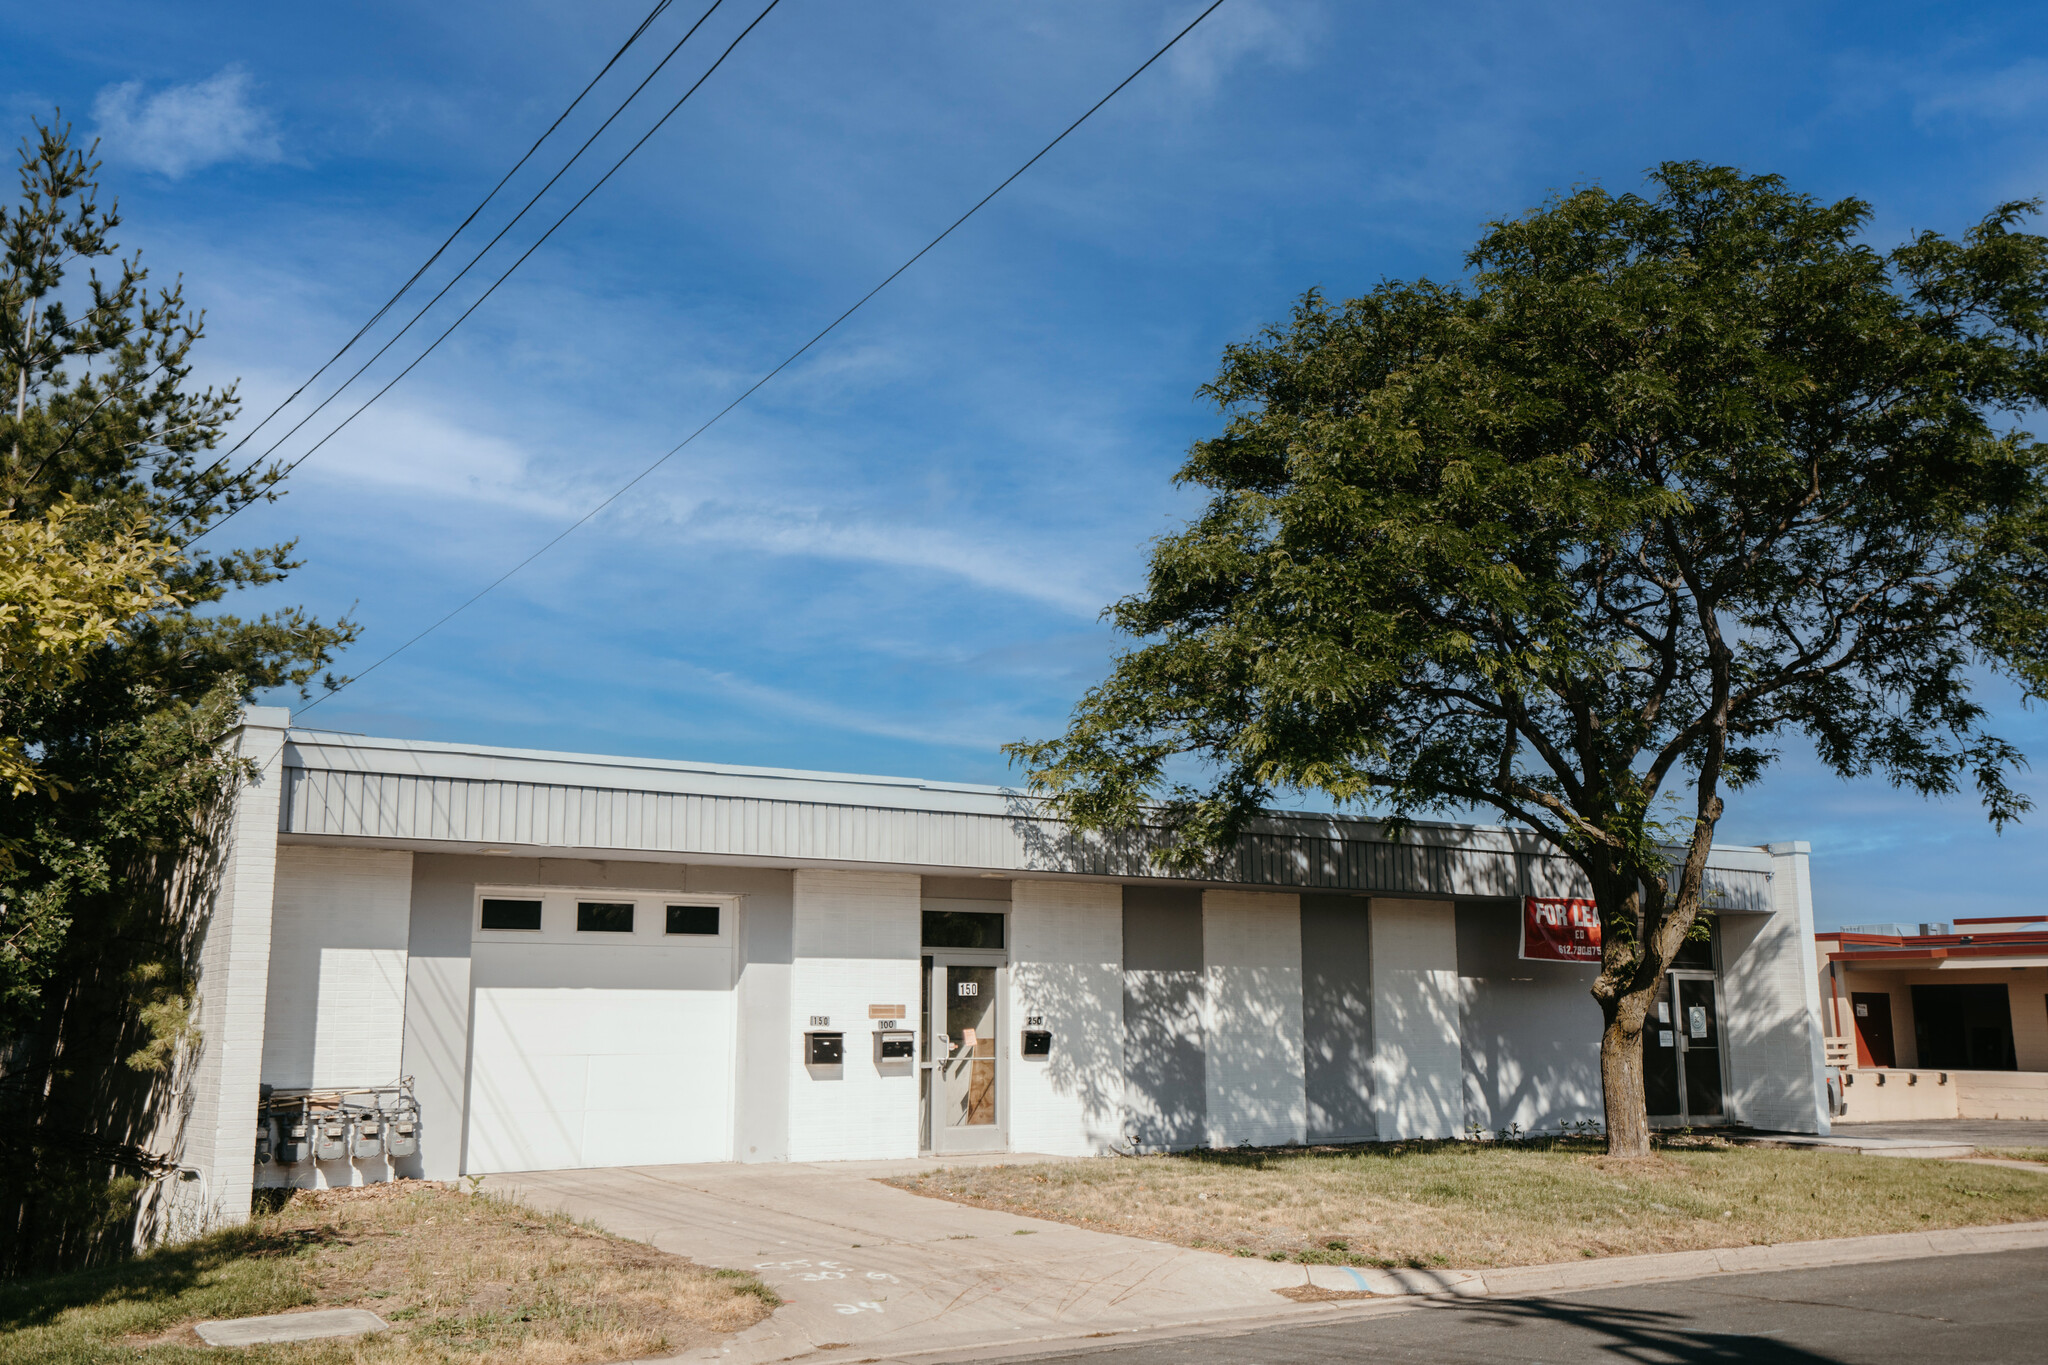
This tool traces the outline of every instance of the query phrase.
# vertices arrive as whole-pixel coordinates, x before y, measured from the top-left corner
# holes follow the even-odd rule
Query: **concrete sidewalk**
[[[1273,1320],[1304,1321],[1336,1314],[1387,1312],[1432,1295],[1524,1295],[1738,1273],[2048,1246],[2047,1223],[1623,1257],[1477,1272],[1351,1269],[1242,1259],[920,1197],[878,1183],[878,1177],[933,1169],[934,1160],[816,1165],[699,1165],[549,1172],[489,1177],[483,1189],[570,1214],[706,1264],[754,1270],[787,1301],[773,1317],[723,1344],[682,1358],[745,1365],[813,1356],[820,1361],[884,1358],[983,1359],[1043,1349],[1050,1343],[1111,1336],[1137,1338]],[[1276,1292],[1306,1287],[1349,1298],[1293,1303]],[[945,1165],[1048,1160],[1018,1153],[994,1158],[946,1158]]]
[[[1289,1305],[1273,1291],[1305,1283],[1301,1266],[1235,1258],[919,1197],[878,1183],[877,1177],[933,1169],[926,1161],[677,1166],[538,1173],[488,1177],[484,1191],[518,1197],[534,1206],[595,1220],[608,1230],[708,1264],[754,1270],[786,1300],[785,1308],[724,1346],[684,1358],[763,1363],[819,1351],[859,1358],[1144,1330],[1270,1314]],[[1012,1161],[1051,1159],[1013,1154]]]

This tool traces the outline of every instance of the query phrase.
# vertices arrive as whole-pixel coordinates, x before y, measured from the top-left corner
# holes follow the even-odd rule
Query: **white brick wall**
[[[914,1019],[920,1002],[921,880],[916,874],[805,869],[793,874],[792,1045],[801,1048],[810,1015],[828,1015],[831,1028],[845,1033],[846,1060],[839,1076],[816,1073],[798,1060],[791,1070],[788,1153],[790,1161],[913,1158],[919,1153],[917,1079],[914,1067],[884,1076],[874,1064],[868,1008],[871,1004],[901,1004]]]
[[[1768,845],[1773,857],[1770,915],[1726,913],[1720,919],[1724,1029],[1728,1052],[1729,1116],[1759,1129],[1827,1133],[1828,1125],[1808,846],[1804,842]]]
[[[1203,896],[1204,1003],[1203,1020],[1208,1137],[1211,1146],[1276,1145],[1305,1141],[1307,1109],[1304,1081],[1300,904],[1299,895],[1210,889]]]
[[[198,953],[198,1021],[202,1038],[186,1095],[187,1114],[176,1157],[202,1178],[176,1181],[166,1226],[172,1236],[192,1235],[212,1227],[245,1222],[250,1213],[272,915],[285,709],[250,707],[234,747],[256,765],[257,777],[240,791],[227,825],[221,880]]]
[[[1008,1134],[1011,1150],[1062,1155],[1099,1155],[1121,1138],[1122,1048],[1122,887],[1115,885],[1024,880],[1012,883],[1009,922],[1010,988],[1004,1057],[1010,1074]],[[1019,1056],[1022,1028],[1027,1015],[1041,1015],[1054,1040],[1050,1057],[1026,1059]]]
[[[1463,1117],[1462,1070],[1456,928],[1452,903],[1393,900],[1375,897],[1370,905],[1374,1048],[1372,1074],[1376,1130],[1381,1140],[1456,1136]]]
[[[333,1088],[387,1084],[400,1076],[410,911],[412,853],[285,845],[278,853],[262,1071],[263,1081],[279,1088]]]

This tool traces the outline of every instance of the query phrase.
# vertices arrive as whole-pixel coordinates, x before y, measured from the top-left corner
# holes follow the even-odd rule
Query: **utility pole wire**
[[[273,442],[260,454],[251,460],[230,482],[235,482],[246,477],[273,454],[287,441],[335,400],[410,331],[412,327],[417,323],[497,245],[553,187],[594,143],[626,110],[653,79],[657,76],[722,4],[724,0],[712,0],[711,4],[683,36],[601,125],[504,226],[448,281],[391,337],[330,394],[325,397],[287,431]],[[449,333],[457,326],[512,273],[570,216],[610,177],[611,171],[607,174],[581,198],[523,254],[449,328]],[[310,449],[289,464],[278,477],[288,474],[358,416],[363,408],[359,408],[356,413],[352,413]],[[237,506],[191,539],[196,541],[216,527],[232,517],[241,508]],[[444,332],[397,377],[400,378],[435,348],[448,333]],[[671,115],[697,89],[694,84],[667,114]],[[637,142],[611,170],[616,171],[639,147]],[[375,402],[392,384],[387,385],[361,407],[365,408]],[[714,62],[711,70],[715,71],[724,58],[722,54],[718,62]],[[707,71],[696,84],[701,85],[711,72]],[[774,2],[767,8],[774,9]],[[657,121],[656,129],[662,124]],[[662,122],[669,116],[664,115]],[[737,46],[737,39],[732,46]]]
[[[374,314],[337,351],[291,393],[243,435],[206,470],[193,477],[192,484],[224,467],[229,459],[347,353],[415,285],[518,172],[670,5],[674,0],[659,0],[603,67],[475,207],[422,264]]]
[[[617,501],[821,341],[1038,162],[1226,2],[1215,0],[1146,60],[1030,158],[901,265],[797,349],[651,464],[552,538],[447,613],[369,665],[360,674],[344,679],[299,710],[301,715],[388,663],[506,582]]]

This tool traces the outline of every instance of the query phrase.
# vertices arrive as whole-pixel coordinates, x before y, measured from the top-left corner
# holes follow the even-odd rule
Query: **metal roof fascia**
[[[286,735],[284,765],[309,770],[713,796],[995,817],[1047,819],[1039,799],[1023,791],[992,786],[894,777],[457,744],[291,728]],[[1393,843],[1544,858],[1564,856],[1535,832],[1503,826],[1415,821],[1399,841],[1388,838],[1379,820],[1350,814],[1272,811],[1254,822],[1248,832],[1339,842]],[[1760,845],[1712,845],[1708,866],[1715,871],[1772,872],[1773,856]]]

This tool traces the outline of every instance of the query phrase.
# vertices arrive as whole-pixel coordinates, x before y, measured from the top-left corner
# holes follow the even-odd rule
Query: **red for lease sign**
[[[1522,929],[1520,958],[1534,960],[1598,964],[1601,959],[1601,926],[1595,902],[1589,899],[1532,897],[1526,898]]]

